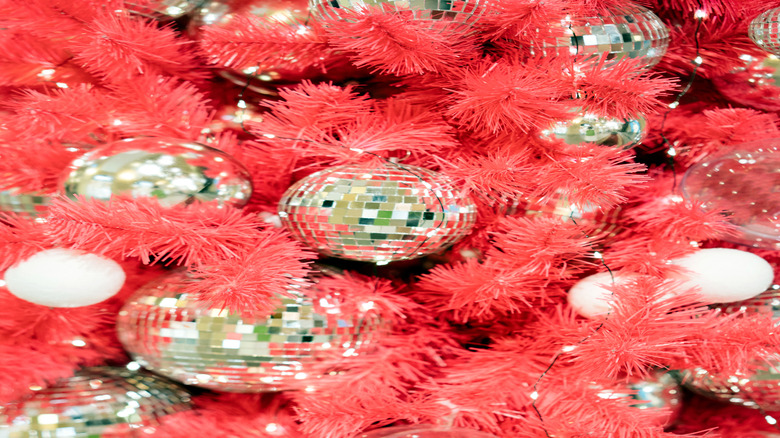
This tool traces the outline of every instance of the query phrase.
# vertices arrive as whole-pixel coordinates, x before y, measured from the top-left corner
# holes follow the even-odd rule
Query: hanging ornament
[[[476,220],[476,206],[468,196],[463,196],[448,178],[421,167],[387,164],[372,168],[356,165],[340,166],[314,173],[298,181],[285,192],[279,204],[279,214],[284,224],[294,237],[325,255],[384,264],[394,261],[421,257],[441,250],[468,234]]]
[[[164,206],[187,204],[195,200],[207,202],[216,201],[221,205],[240,207],[247,203],[252,191],[250,175],[244,167],[229,155],[204,145],[184,140],[149,137],[141,137],[119,141],[93,149],[73,162],[63,183],[63,191],[72,198],[77,195],[107,201],[114,195],[129,195],[134,198],[154,197]]]
[[[685,198],[701,202],[704,208],[710,210],[723,210],[736,229],[736,234],[725,236],[724,240],[759,248],[774,250],[780,249],[780,140],[770,140],[747,144],[724,154],[708,158],[689,169],[682,180],[682,193]]]
[[[722,400],[752,408],[758,408],[770,411],[780,411],[780,358],[774,357],[757,359],[749,369],[734,373],[730,375],[713,373],[701,368],[682,371],[680,376],[683,385],[697,393],[707,397]],[[729,315],[737,313],[745,316],[758,315],[768,315],[774,318],[780,317],[780,287],[776,286],[751,299],[717,306],[723,313]]]
[[[380,8],[386,14],[398,14],[409,20],[427,24],[429,28],[441,31],[447,31],[466,32],[476,23],[486,11],[485,4],[479,0],[435,1],[382,0],[311,0],[311,6],[312,14],[316,17],[334,20],[340,19],[340,10],[362,10],[368,7]]]
[[[548,56],[560,56],[573,57],[574,61],[583,67],[593,65],[600,61],[603,55],[607,53],[603,68],[609,68],[625,58],[640,60],[640,66],[649,69],[659,62],[667,50],[670,41],[668,29],[661,19],[649,9],[629,2],[623,4],[605,7],[601,14],[579,15],[570,14],[558,20],[550,22],[547,27],[541,27],[521,36],[523,41],[531,41],[529,48],[532,54]]]
[[[228,131],[241,136],[255,137],[246,131],[246,123],[258,124],[263,121],[263,109],[253,102],[244,99],[240,92],[234,96],[233,102],[225,102],[217,107],[213,118],[204,134],[216,134]]]
[[[125,273],[121,266],[113,260],[97,255],[74,249],[56,248],[41,251],[5,271],[4,279],[9,292],[19,298],[37,304],[52,307],[79,307],[94,304],[105,300],[116,294],[125,283]]]
[[[288,54],[281,54],[273,65],[265,64],[252,59],[241,65],[234,65],[232,59],[223,59],[220,53],[209,53],[213,61],[220,65],[230,65],[230,67],[218,72],[220,76],[260,96],[277,96],[276,86],[296,83],[306,79],[311,80],[327,79],[337,81],[342,81],[355,75],[354,69],[344,57],[328,55],[324,58],[320,57],[315,60],[302,60]],[[305,34],[311,30],[306,23],[310,17],[308,0],[252,0],[241,2],[234,2],[215,0],[204,4],[189,23],[188,32],[193,39],[202,41],[204,28],[229,27],[236,16],[248,14],[289,28],[292,33]]]
[[[679,414],[682,407],[683,393],[682,389],[676,378],[669,372],[662,370],[652,371],[646,378],[639,379],[635,378],[625,384],[625,388],[633,392],[625,392],[621,389],[605,389],[599,393],[599,397],[607,399],[626,398],[637,401],[630,406],[637,409],[664,409],[670,414],[661,420],[661,425],[667,425],[673,422]]]
[[[384,330],[384,323],[371,311],[361,315],[342,314],[337,299],[323,298],[315,305],[311,299],[297,292],[290,291],[291,297],[279,297],[281,304],[271,316],[233,313],[219,307],[210,307],[182,289],[198,281],[183,271],[176,271],[140,288],[126,303],[119,314],[117,326],[120,341],[136,361],[146,368],[186,384],[222,391],[237,392],[258,392],[288,389],[317,376],[310,375],[315,364],[335,352],[345,356],[366,352],[375,335]]]
[[[588,235],[601,235],[605,238],[613,237],[620,231],[619,222],[621,214],[621,207],[615,207],[607,210],[599,208],[591,204],[579,206],[572,204],[567,197],[559,193],[540,198],[526,198],[518,200],[506,210],[506,214],[511,215],[523,210],[526,216],[536,216],[557,217],[564,221],[574,222],[589,228]]]
[[[720,93],[731,101],[746,106],[768,112],[775,112],[780,111],[780,59],[776,56],[771,54],[764,57],[758,58],[748,55],[739,56],[745,62],[745,66],[736,69],[726,74],[712,78],[712,82]]]
[[[183,16],[195,10],[202,2],[202,0],[125,0],[124,5],[130,13],[161,21],[165,21],[175,19]]]
[[[0,191],[0,211],[28,214],[32,216],[36,216],[46,214],[50,200],[50,195],[32,192],[23,192],[16,188]]]
[[[684,257],[672,260],[672,264],[686,269],[679,276],[684,282],[680,290],[697,287],[697,294],[706,301],[714,303],[726,303],[745,300],[756,296],[763,292],[772,284],[774,273],[772,266],[760,256],[744,251],[726,248],[708,248],[699,250]]]
[[[573,118],[556,122],[541,132],[543,138],[560,140],[570,145],[585,144],[621,147],[630,147],[639,143],[645,135],[646,121],[642,116],[632,119],[619,119],[601,116],[576,109]]]
[[[748,28],[748,33],[752,41],[757,45],[768,52],[772,53],[776,55],[780,55],[780,8],[774,8],[759,15],[752,20]]]
[[[368,432],[359,434],[354,438],[495,438],[495,436],[487,433],[475,430],[432,425],[416,425],[414,426],[397,426],[378,429]]]
[[[79,370],[74,376],[52,386],[35,392],[31,397],[0,407],[0,436],[12,438],[33,437],[91,437],[120,438],[134,436],[149,436],[154,433],[161,417],[190,409],[190,396],[183,387],[142,370],[134,371],[123,368],[98,367]]]
[[[603,272],[588,276],[580,280],[572,286],[567,295],[567,300],[572,309],[580,315],[587,318],[593,318],[599,316],[606,316],[611,308],[610,303],[613,299],[611,290],[609,288],[614,285],[622,284],[632,279],[636,278],[637,274],[620,272],[619,273]]]

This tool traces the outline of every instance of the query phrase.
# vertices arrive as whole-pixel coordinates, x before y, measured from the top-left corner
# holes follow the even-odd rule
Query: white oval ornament
[[[5,271],[6,286],[10,293],[21,299],[37,304],[52,307],[79,307],[98,303],[116,294],[122,287],[125,281],[125,274],[122,268],[117,262],[98,255],[78,250],[57,248],[39,252]]]

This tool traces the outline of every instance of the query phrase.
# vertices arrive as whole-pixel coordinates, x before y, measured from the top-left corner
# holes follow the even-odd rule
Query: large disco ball
[[[96,367],[80,370],[74,376],[47,388],[37,391],[29,398],[0,407],[0,436],[7,438],[56,438],[63,437],[90,438],[94,437],[117,438],[148,436],[154,433],[160,417],[190,409],[190,395],[179,385],[143,370],[133,371],[123,368]]]
[[[340,10],[360,10],[367,7],[381,9],[384,13],[401,15],[417,22],[427,23],[429,28],[438,30],[457,31],[466,31],[477,22],[484,13],[488,2],[484,0],[310,0],[310,5],[313,15],[328,19],[340,19]]]
[[[609,6],[600,14],[593,14],[584,16],[568,15],[520,36],[520,43],[529,45],[532,53],[547,56],[572,56],[579,65],[592,65],[599,61],[602,56],[606,56],[604,67],[611,67],[621,60],[627,58],[639,60],[640,67],[650,68],[659,62],[667,50],[670,41],[668,29],[661,19],[650,10],[638,5],[627,2],[618,6]]]
[[[476,207],[469,197],[462,194],[449,179],[435,172],[419,167],[388,164],[373,168],[356,165],[338,166],[315,173],[300,180],[286,191],[279,203],[279,214],[283,223],[295,238],[324,254],[348,259],[381,263],[421,257],[443,249],[468,234],[476,220]]]
[[[181,382],[220,391],[239,392],[263,392],[294,388],[312,378],[312,370],[324,357],[332,354],[351,355],[365,352],[376,335],[385,329],[385,325],[375,313],[343,314],[336,299],[321,299],[316,304],[309,298],[297,292],[290,292],[291,297],[280,297],[279,307],[270,316],[232,313],[223,308],[207,306],[182,289],[199,279],[190,277],[186,271],[175,271],[141,288],[129,298],[119,314],[117,329],[120,341],[136,361],[146,368]]]

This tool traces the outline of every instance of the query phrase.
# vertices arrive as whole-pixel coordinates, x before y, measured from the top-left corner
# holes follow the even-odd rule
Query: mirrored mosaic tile
[[[476,219],[476,206],[444,177],[434,172],[419,167],[387,165],[371,170],[355,165],[336,167],[315,173],[299,181],[288,189],[279,203],[279,214],[284,224],[294,237],[323,254],[355,260],[378,262],[386,262],[421,257],[445,248],[469,233]]]
[[[0,191],[0,211],[19,213],[25,213],[33,216],[44,215],[47,213],[48,207],[51,197],[48,195],[33,193],[25,193],[15,189]]]

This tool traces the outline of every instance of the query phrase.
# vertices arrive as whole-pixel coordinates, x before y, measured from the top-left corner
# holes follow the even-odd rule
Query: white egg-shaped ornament
[[[591,318],[608,313],[611,308],[612,294],[610,287],[616,285],[621,284],[637,276],[636,274],[630,273],[618,273],[602,272],[584,278],[577,282],[569,291],[567,297],[569,305],[580,315],[587,318]]]
[[[774,272],[772,266],[760,256],[744,251],[726,248],[709,248],[700,250],[687,256],[670,261],[671,263],[684,269],[680,274],[680,279],[684,280],[684,284],[681,289],[694,288],[703,301],[715,303],[726,303],[745,300],[757,296],[769,288],[774,278]]]
[[[78,307],[92,305],[110,298],[121,289],[125,281],[125,272],[117,262],[102,256],[74,249],[56,248],[41,251],[5,271],[4,279],[9,292],[19,298],[37,304],[52,307]]]

